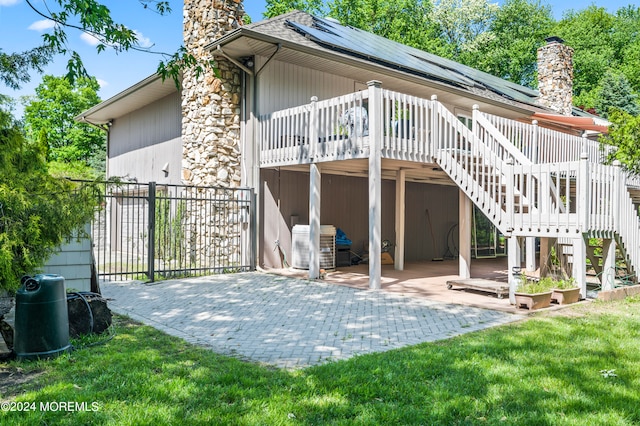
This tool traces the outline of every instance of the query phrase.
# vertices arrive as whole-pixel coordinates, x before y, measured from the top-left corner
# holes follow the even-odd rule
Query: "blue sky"
[[[68,48],[79,51],[89,73],[95,76],[101,84],[99,95],[104,101],[153,73],[163,56],[154,53],[128,52],[119,54],[109,51],[97,54],[90,38],[80,32],[69,31]],[[137,31],[142,45],[154,52],[172,53],[182,44],[182,1],[169,0],[173,11],[169,16],[160,16],[153,12],[142,8],[138,0],[102,0],[109,7],[115,20]],[[0,0],[0,49],[6,53],[26,50],[37,45],[42,35],[48,28],[42,17],[33,12],[24,0]],[[593,4],[606,7],[609,11],[614,12],[619,8],[630,4],[637,6],[638,2],[627,0],[574,0],[570,2],[558,0],[550,1],[541,1],[552,6],[556,18],[560,18],[565,10],[572,8],[578,10]],[[34,93],[34,89],[41,82],[41,76],[34,75],[31,82],[18,91],[13,91],[0,83],[0,93],[16,98]],[[265,8],[266,0],[244,0],[245,10],[254,22],[261,20]],[[66,58],[58,57],[44,72],[58,76],[65,74]],[[32,0],[33,5],[42,9],[48,4],[54,6],[56,0]],[[22,108],[18,108],[16,114],[21,115]]]

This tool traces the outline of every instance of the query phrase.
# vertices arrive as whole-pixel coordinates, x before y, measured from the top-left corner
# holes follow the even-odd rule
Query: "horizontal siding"
[[[83,238],[74,237],[61,246],[59,252],[50,257],[43,269],[43,273],[61,275],[65,280],[65,288],[81,291],[91,291],[91,267],[92,263],[91,248],[91,243],[89,238]],[[90,232],[88,226],[85,232]]]

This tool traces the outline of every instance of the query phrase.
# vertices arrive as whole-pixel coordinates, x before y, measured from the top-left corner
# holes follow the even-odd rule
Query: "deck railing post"
[[[317,103],[318,99],[315,95],[310,98],[310,102],[309,123],[308,134],[309,158],[312,163],[318,161],[317,155],[318,155],[319,116]]]
[[[589,174],[589,167],[588,152],[582,152],[580,156],[578,179],[579,179],[578,188],[579,193],[577,203],[578,201],[577,209],[580,231],[584,233],[588,231],[589,227],[590,199],[589,189],[590,189],[591,178]]]
[[[369,117],[370,123],[369,146],[369,175],[368,179],[369,183],[369,289],[381,289],[381,197],[382,187],[381,182],[382,178],[381,173],[381,142],[383,135],[383,123],[382,104],[383,100],[382,91],[382,83],[379,81],[368,81],[369,99]]]
[[[541,161],[538,157],[539,132],[538,121],[533,119],[532,124],[532,140],[531,147],[530,160],[535,164],[537,164]]]
[[[514,229],[515,212],[514,214],[515,209],[514,207],[515,202],[514,173],[513,158],[508,158],[505,163],[504,170],[504,178],[506,179],[505,192],[505,215],[507,228]]]
[[[439,141],[439,131],[438,108],[437,95],[432,95],[431,98],[431,135],[430,133],[431,139],[430,143],[431,149],[431,154],[432,158],[437,157],[441,148]]]
[[[613,164],[614,168],[614,176],[612,200],[612,204],[610,210],[612,213],[612,227],[614,231],[620,233],[620,195],[623,190],[626,191],[626,182],[623,181],[623,174],[621,166],[621,162],[618,160],[614,160]]]

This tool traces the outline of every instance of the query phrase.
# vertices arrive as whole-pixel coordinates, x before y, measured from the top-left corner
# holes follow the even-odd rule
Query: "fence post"
[[[155,274],[155,222],[156,200],[156,182],[149,182],[148,199],[148,260],[148,271],[147,275],[150,282],[154,282]]]
[[[626,192],[626,182],[623,182],[623,175],[621,166],[621,162],[618,160],[613,160],[614,171],[613,200],[612,205],[609,210],[612,211],[612,228],[614,232],[620,233],[621,224],[620,223],[620,201],[621,203],[620,195],[622,191]]]

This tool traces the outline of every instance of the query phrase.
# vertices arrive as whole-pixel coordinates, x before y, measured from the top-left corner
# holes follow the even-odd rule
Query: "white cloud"
[[[43,19],[45,20],[41,20],[33,22],[27,29],[42,32],[52,28],[55,26],[55,22],[51,20],[47,19]],[[0,2],[3,1],[7,1],[5,0],[0,0]]]
[[[0,6],[11,6],[16,4],[20,1],[18,0],[0,0]]]
[[[153,44],[150,39],[144,36],[141,32],[137,30],[133,30],[137,38],[138,43],[140,47],[145,48],[149,48],[153,46]]]
[[[101,41],[93,35],[89,33],[85,32],[83,32],[80,36],[81,39],[86,43],[91,46],[95,46],[99,44]]]
[[[106,87],[109,86],[109,83],[106,81],[98,78],[96,79],[101,89]]]

